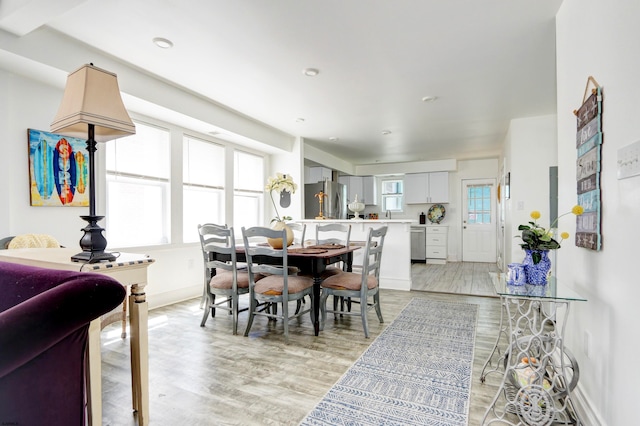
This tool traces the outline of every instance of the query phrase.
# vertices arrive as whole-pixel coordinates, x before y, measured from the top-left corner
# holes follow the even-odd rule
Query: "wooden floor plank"
[[[149,352],[150,376],[150,420],[152,425],[297,425],[330,388],[406,305],[414,297],[479,304],[479,315],[476,339],[469,425],[478,425],[498,386],[499,374],[490,375],[486,383],[480,384],[480,371],[495,341],[500,313],[499,299],[494,298],[486,274],[496,268],[485,264],[449,263],[445,265],[412,265],[413,291],[381,290],[381,301],[385,323],[380,325],[374,311],[368,315],[371,339],[364,338],[360,317],[328,318],[324,331],[316,337],[309,317],[305,316],[299,324],[294,320],[290,322],[290,345],[284,343],[282,322],[270,322],[263,318],[256,318],[249,337],[242,336],[247,317],[245,313],[240,315],[239,336],[231,335],[231,318],[221,312],[217,318],[208,320],[205,327],[199,326],[202,313],[198,298],[150,311]],[[138,424],[131,410],[130,370],[128,363],[129,339],[119,339],[119,324],[113,324],[103,330],[103,425],[125,426]],[[477,292],[481,297],[461,293]]]

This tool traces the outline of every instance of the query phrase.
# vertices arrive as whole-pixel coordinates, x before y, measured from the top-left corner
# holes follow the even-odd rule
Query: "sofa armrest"
[[[126,292],[123,286],[112,278],[103,275],[92,273],[60,271],[52,271],[52,275],[62,278],[60,284],[11,307],[0,313],[0,378],[41,354],[71,333],[118,306],[124,299]]]

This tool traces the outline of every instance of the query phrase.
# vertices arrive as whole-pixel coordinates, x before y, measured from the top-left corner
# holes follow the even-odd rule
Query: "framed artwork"
[[[88,153],[85,139],[69,137],[33,129],[28,129],[29,168],[30,178],[30,200],[31,206],[89,206],[89,192]]]

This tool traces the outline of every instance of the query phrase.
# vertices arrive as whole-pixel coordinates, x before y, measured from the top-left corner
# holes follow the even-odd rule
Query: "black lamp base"
[[[116,261],[116,256],[110,253],[104,251],[107,245],[106,239],[102,233],[105,230],[96,223],[105,217],[103,216],[88,215],[90,216],[79,216],[89,224],[84,228],[83,227],[84,234],[80,241],[80,245],[83,251],[71,257],[71,261],[87,263],[95,263],[101,261]]]

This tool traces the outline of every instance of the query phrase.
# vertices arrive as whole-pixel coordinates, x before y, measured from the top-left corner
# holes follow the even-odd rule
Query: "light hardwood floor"
[[[370,339],[364,339],[360,317],[346,317],[335,320],[330,314],[324,331],[315,338],[310,318],[304,317],[299,325],[295,320],[290,323],[290,345],[284,344],[282,322],[273,323],[259,317],[255,320],[249,337],[231,335],[231,319],[225,314],[209,320],[205,327],[198,326],[203,312],[199,307],[199,298],[150,311],[149,339],[150,389],[150,425],[297,425],[331,387],[413,297],[478,304],[479,311],[472,382],[469,425],[479,425],[486,409],[498,388],[499,374],[490,375],[484,384],[480,384],[480,372],[496,338],[500,312],[499,298],[417,291],[381,290],[381,297],[385,324],[379,324],[374,311],[369,313]],[[130,371],[128,365],[128,340],[119,339],[119,324],[114,324],[103,330],[103,424],[115,426],[136,425],[136,420],[131,411]],[[487,264],[451,264],[445,265],[419,265],[413,268],[415,287],[429,287],[429,281],[436,275],[438,288],[443,288],[446,277],[451,277],[451,292],[467,288],[480,288],[485,279]],[[244,330],[247,316],[245,312],[240,318],[239,330]]]

